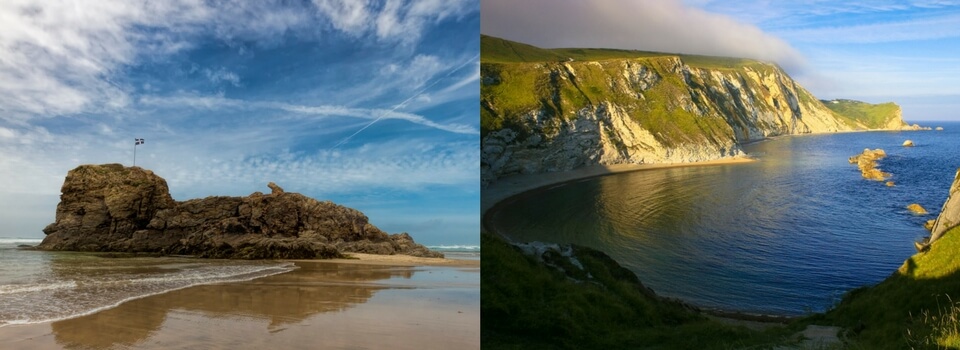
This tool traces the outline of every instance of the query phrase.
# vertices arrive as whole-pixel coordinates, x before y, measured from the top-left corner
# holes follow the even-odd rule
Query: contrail
[[[381,113],[379,116],[352,134],[343,139],[330,149],[337,148],[348,141],[355,136],[383,118],[386,114],[391,113],[402,107],[411,100],[423,94],[428,89],[435,85],[443,78],[449,77],[453,73],[458,71],[468,64],[479,58],[480,54],[478,54],[451,70],[445,75],[439,79],[436,79],[425,87],[419,90],[414,94],[402,102],[392,107],[389,111]]]

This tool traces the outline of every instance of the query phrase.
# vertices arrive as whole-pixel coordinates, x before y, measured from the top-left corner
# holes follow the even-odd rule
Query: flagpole
[[[135,138],[134,154],[133,165],[134,166],[136,166],[136,156],[137,146],[144,143],[144,139],[142,138]]]

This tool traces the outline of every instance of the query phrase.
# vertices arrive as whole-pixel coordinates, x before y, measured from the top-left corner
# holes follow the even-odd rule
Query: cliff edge
[[[918,246],[919,251],[927,249],[929,245],[941,238],[949,230],[960,225],[960,170],[955,174],[955,179],[950,188],[948,197],[943,206],[939,215],[931,228],[931,235],[929,239]]]
[[[900,107],[892,103],[875,105],[842,99],[828,107],[792,79],[776,64],[745,59],[603,49],[544,49],[493,37],[481,36],[481,178],[484,185],[506,175],[564,171],[590,165],[697,162],[742,155],[741,144],[773,136],[875,129],[899,130],[907,126],[901,118]]]
[[[402,254],[426,257],[442,257],[441,253],[433,252],[416,242],[406,233],[389,235],[368,222],[368,218],[359,211],[326,201],[322,202],[297,193],[284,192],[277,184],[270,183],[271,194],[254,193],[244,197],[217,196],[178,202],[172,199],[165,180],[149,170],[117,164],[82,165],[68,172],[61,190],[61,200],[57,207],[55,221],[42,230],[47,235],[37,248],[45,250],[120,252],[196,255],[201,257],[257,259],[270,258],[326,258],[339,256],[344,252],[383,254]]]

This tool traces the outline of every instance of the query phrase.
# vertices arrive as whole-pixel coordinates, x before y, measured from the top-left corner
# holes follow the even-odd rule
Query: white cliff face
[[[740,143],[780,135],[844,131],[865,128],[842,120],[775,66],[758,63],[730,69],[707,69],[687,66],[677,57],[653,58],[561,63],[511,64],[494,67],[481,80],[483,85],[501,89],[481,94],[481,102],[492,114],[511,121],[510,126],[487,132],[481,139],[481,177],[484,185],[506,175],[563,171],[589,165],[697,162],[741,155]],[[508,91],[537,97],[539,101],[526,108],[500,108],[512,102],[499,91]],[[890,123],[899,128],[901,120]]]

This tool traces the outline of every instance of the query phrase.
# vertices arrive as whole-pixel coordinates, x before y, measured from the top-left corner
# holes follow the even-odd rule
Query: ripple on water
[[[493,225],[516,240],[582,244],[607,252],[624,266],[636,272],[642,281],[660,294],[680,298],[700,306],[759,313],[798,314],[823,310],[835,303],[844,292],[858,286],[876,283],[892,273],[913,251],[912,242],[926,234],[921,224],[932,217],[913,216],[903,208],[910,203],[919,203],[927,208],[940,208],[960,161],[954,152],[960,145],[960,124],[952,125],[943,132],[881,132],[791,137],[749,145],[746,150],[761,161],[744,164],[675,168],[620,174],[569,183],[506,204],[492,215]],[[895,188],[862,179],[858,170],[847,162],[847,158],[865,148],[884,148],[890,156],[879,163],[881,168],[894,174]],[[919,146],[907,149],[899,146],[906,136],[916,141]]]

